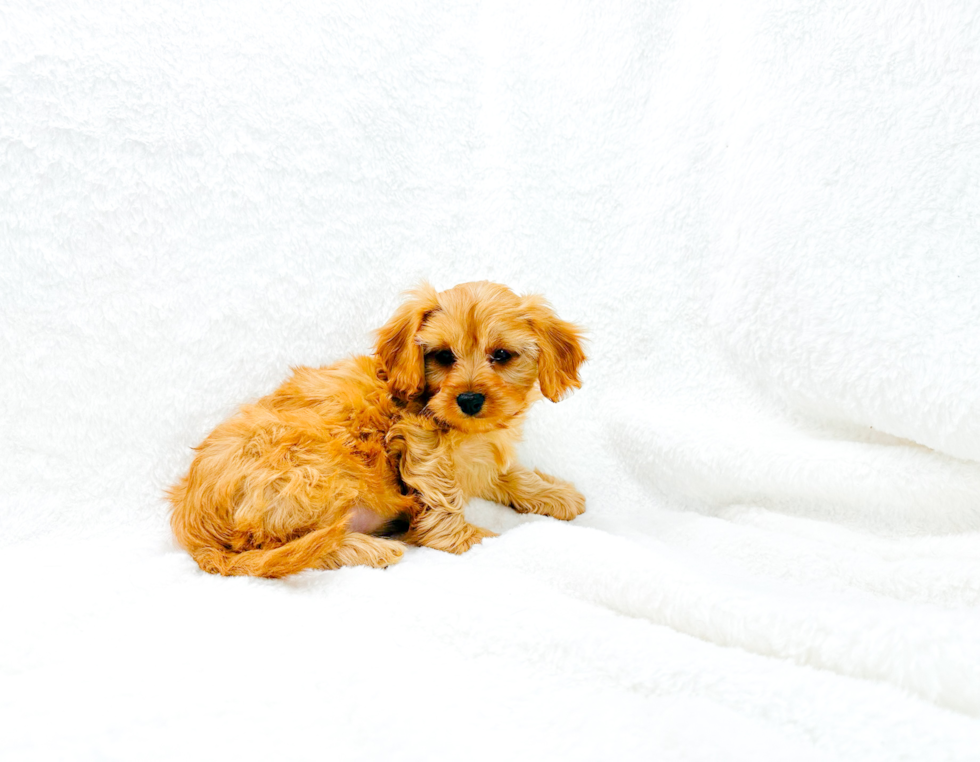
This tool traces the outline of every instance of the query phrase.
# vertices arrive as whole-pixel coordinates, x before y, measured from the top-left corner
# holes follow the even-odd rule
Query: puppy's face
[[[501,285],[484,282],[465,284],[438,294],[430,287],[422,286],[379,333],[377,353],[385,367],[393,394],[406,399],[418,398],[425,402],[425,409],[442,422],[460,431],[477,432],[507,427],[533,400],[532,391],[538,381],[543,394],[556,402],[567,390],[580,386],[577,370],[585,358],[581,348],[580,331],[574,326],[558,319],[539,297],[520,298]]]
[[[454,293],[459,298],[442,300],[444,306],[430,315],[415,338],[424,355],[425,394],[428,398],[427,407],[436,418],[459,430],[474,431],[506,427],[509,421],[527,408],[528,396],[537,378],[537,346],[530,325],[513,314],[513,306],[496,300],[474,300],[472,292]]]

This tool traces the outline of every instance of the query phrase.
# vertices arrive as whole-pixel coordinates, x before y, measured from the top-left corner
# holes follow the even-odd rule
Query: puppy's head
[[[580,387],[578,368],[586,358],[581,346],[581,329],[557,317],[541,296],[519,297],[504,286],[487,282],[467,283],[437,294],[427,283],[410,293],[407,301],[378,333],[376,352],[385,370],[392,394],[402,399],[420,399],[435,418],[456,429],[475,432],[507,427],[514,417],[524,412],[533,399],[532,391],[537,380],[543,395],[556,402],[572,389]]]

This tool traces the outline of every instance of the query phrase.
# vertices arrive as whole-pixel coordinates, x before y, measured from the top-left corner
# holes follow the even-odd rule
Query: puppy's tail
[[[190,549],[191,554],[203,571],[228,576],[244,575],[274,578],[290,575],[315,566],[339,548],[342,543],[345,531],[341,526],[315,530],[272,549],[255,549],[238,552],[219,547],[209,546]]]

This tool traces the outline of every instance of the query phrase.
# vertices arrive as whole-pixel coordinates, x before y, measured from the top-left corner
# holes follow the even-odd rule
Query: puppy
[[[463,509],[470,498],[479,497],[504,503],[519,511],[570,520],[585,511],[584,497],[569,483],[523,467],[514,458],[526,411],[541,395],[555,401],[580,384],[578,369],[585,359],[579,328],[558,318],[539,296],[519,297],[502,285],[478,281],[438,293],[428,284],[417,289],[378,333],[375,354],[351,358],[324,368],[299,367],[283,386],[218,426],[198,448],[188,474],[169,491],[174,535],[204,571],[226,575],[285,576],[308,568],[333,569],[347,565],[387,566],[399,560],[405,545],[379,535],[394,521],[407,522],[406,542],[460,554],[493,533],[466,522]]]

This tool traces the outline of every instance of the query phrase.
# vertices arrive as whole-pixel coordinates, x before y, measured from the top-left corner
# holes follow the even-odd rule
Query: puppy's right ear
[[[403,399],[410,399],[421,394],[425,387],[424,358],[423,348],[416,342],[416,335],[429,314],[439,308],[437,293],[429,283],[423,283],[418,287],[407,293],[408,298],[387,323],[377,331],[377,341],[375,351],[384,369],[393,396]]]

